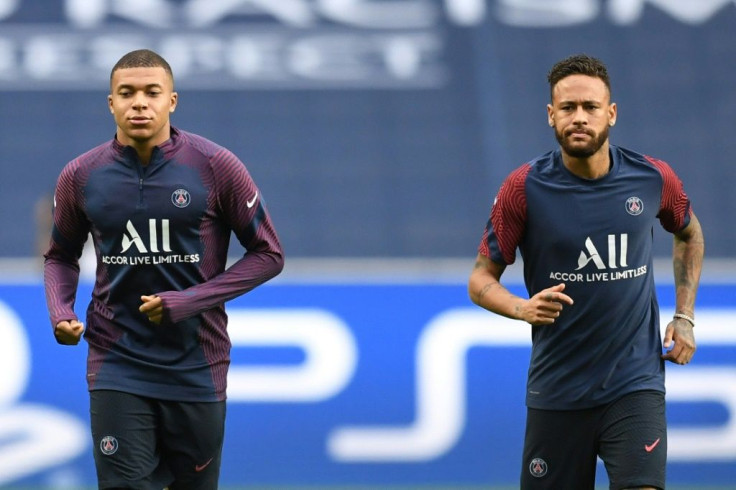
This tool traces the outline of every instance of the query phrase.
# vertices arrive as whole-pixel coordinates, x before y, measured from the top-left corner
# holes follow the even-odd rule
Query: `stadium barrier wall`
[[[233,345],[226,438],[222,474],[222,485],[366,485],[374,489],[387,485],[514,485],[518,477],[524,418],[524,386],[529,353],[529,327],[482,311],[469,303],[463,282],[407,283],[356,280],[349,283],[300,281],[271,283],[227,304]],[[5,374],[0,380],[0,485],[37,485],[55,489],[95,485],[91,440],[88,434],[88,400],[84,378],[86,346],[58,346],[53,339],[40,282],[0,283],[0,324],[4,339],[0,346],[0,364]],[[697,326],[698,351],[692,363],[685,367],[668,364],[669,484],[725,485],[736,480],[736,282],[703,285],[698,297]],[[657,288],[665,319],[672,313],[673,287],[667,284]],[[87,281],[81,286],[77,308],[82,316],[92,287]]]

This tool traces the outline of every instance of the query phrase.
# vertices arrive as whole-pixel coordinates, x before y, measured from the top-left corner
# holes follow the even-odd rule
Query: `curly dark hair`
[[[606,67],[603,62],[596,58],[583,54],[576,54],[568,57],[556,63],[549,72],[547,77],[550,87],[550,93],[551,97],[555,86],[562,79],[572,75],[580,74],[601,79],[604,83],[610,92],[611,89],[609,76]]]
[[[146,49],[140,49],[129,52],[121,57],[111,70],[110,76],[111,82],[114,72],[119,69],[134,68],[146,67],[144,68],[158,67],[162,67],[171,78],[173,82],[173,72],[168,62],[161,56],[152,50]]]

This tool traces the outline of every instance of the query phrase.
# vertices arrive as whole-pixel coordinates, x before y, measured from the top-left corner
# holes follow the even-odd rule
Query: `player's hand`
[[[140,312],[145,314],[151,322],[157,325],[161,324],[163,316],[163,302],[161,298],[154,295],[148,296],[140,296],[143,303],[139,308]]]
[[[565,284],[561,283],[555,286],[542,290],[523,303],[520,309],[520,315],[521,319],[532,325],[536,326],[553,324],[560,314],[564,305],[573,305],[573,299],[562,292],[565,288]]]
[[[665,331],[665,336],[663,341],[663,345],[665,352],[661,357],[666,360],[682,365],[689,363],[694,355],[696,348],[692,324],[687,320],[679,318],[674,318],[668,325]]]
[[[83,324],[77,320],[72,320],[68,321],[62,321],[57,324],[54,329],[54,335],[58,343],[64,345],[77,345],[81,338],[84,328]]]

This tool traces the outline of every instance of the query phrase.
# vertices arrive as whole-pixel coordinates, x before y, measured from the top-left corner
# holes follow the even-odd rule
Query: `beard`
[[[595,154],[603,145],[608,138],[609,134],[609,129],[607,126],[598,134],[597,134],[591,130],[586,130],[587,134],[592,137],[589,142],[583,146],[571,144],[564,133],[555,129],[555,137],[565,153],[574,158],[588,158]]]

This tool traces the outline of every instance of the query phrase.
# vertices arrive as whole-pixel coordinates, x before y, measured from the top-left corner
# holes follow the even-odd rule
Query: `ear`
[[[171,98],[170,113],[173,113],[176,109],[178,102],[178,93],[176,92],[172,92],[171,94]]]
[[[109,94],[107,98],[108,100],[108,106],[111,113],[112,114],[114,114],[113,99],[111,94]]]
[[[609,126],[614,126],[616,122],[617,118],[617,106],[615,103],[611,103],[609,106],[608,110]]]
[[[550,127],[554,127],[554,112],[553,107],[551,104],[547,104],[548,123]]]

